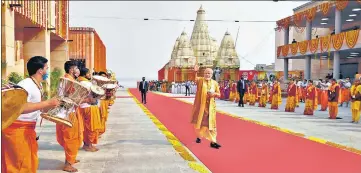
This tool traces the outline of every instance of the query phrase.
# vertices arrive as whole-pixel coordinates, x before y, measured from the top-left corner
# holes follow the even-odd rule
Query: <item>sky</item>
[[[184,29],[190,38],[192,33],[194,22],[182,21],[162,21],[152,20],[144,21],[143,18],[158,19],[163,18],[191,20],[189,19],[196,19],[197,11],[201,5],[206,12],[206,20],[218,20],[276,21],[293,14],[293,9],[307,2],[305,1],[288,1],[284,2],[248,1],[233,2],[209,1],[149,1],[145,2],[137,1],[70,1],[70,26],[75,27],[91,27],[95,29],[101,38],[107,49],[107,67],[116,73],[117,78],[130,79],[141,79],[142,75],[149,79],[157,79],[158,72],[170,59],[172,49],[177,38]],[[216,38],[219,45],[226,31],[230,32],[235,41],[238,29],[240,27],[236,48],[237,52],[240,59],[241,69],[253,69],[255,64],[270,64],[274,62],[275,58],[275,30],[276,22],[260,23],[208,22],[208,25],[210,36]]]

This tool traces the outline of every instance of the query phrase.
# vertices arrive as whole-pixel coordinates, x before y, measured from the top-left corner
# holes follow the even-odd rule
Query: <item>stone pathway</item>
[[[351,112],[350,108],[343,107],[339,108],[339,117],[344,118],[339,120],[328,120],[328,112],[320,111],[315,111],[314,116],[307,116],[303,115],[304,105],[302,102],[299,108],[296,108],[296,113],[288,113],[284,111],[286,100],[284,99],[278,111],[270,109],[270,104],[267,105],[267,108],[260,108],[246,105],[242,108],[238,107],[236,103],[232,103],[227,101],[217,100],[217,110],[258,121],[279,127],[288,129],[296,132],[305,134],[307,136],[311,136],[319,138],[361,150],[361,124],[354,124],[350,123],[351,119]],[[157,93],[167,96],[176,97],[185,96],[182,94]],[[181,100],[193,103],[194,98],[175,98]],[[194,95],[190,96],[194,97]]]
[[[87,152],[80,150],[77,157],[82,161],[74,166],[82,173],[126,173],[130,172],[135,173],[193,173],[195,171],[189,167],[186,161],[176,152],[163,134],[157,128],[132,98],[118,98],[110,109],[110,113],[107,124],[107,130],[100,140],[100,143],[97,145],[100,150],[95,153]],[[38,154],[39,158],[39,168],[38,173],[64,173],[61,170],[65,157],[62,147],[56,142],[55,125],[48,121],[43,121],[43,129],[37,128],[38,133],[42,130],[39,142],[39,150]],[[117,96],[129,96],[126,90],[121,90],[117,92]]]

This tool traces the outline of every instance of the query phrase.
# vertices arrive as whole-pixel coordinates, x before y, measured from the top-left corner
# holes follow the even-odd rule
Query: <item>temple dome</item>
[[[226,31],[224,36],[221,42],[221,44],[218,50],[217,59],[216,57],[217,65],[218,66],[222,67],[227,66],[232,66],[239,67],[240,65],[240,63],[238,55],[235,48],[235,43],[232,37],[228,31]]]
[[[191,44],[187,34],[183,31],[181,34],[177,43],[176,49],[174,49],[172,56],[171,62],[171,66],[185,67],[189,67],[194,66],[195,62],[194,52]]]

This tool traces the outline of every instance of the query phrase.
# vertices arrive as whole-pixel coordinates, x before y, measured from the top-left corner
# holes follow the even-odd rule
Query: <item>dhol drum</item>
[[[105,77],[96,75],[97,76],[93,76],[92,79],[92,83],[99,86],[100,87],[101,87],[105,84],[108,84],[111,80]]]
[[[56,97],[58,97],[61,102],[62,103],[58,106],[49,110],[46,112],[41,114],[41,117],[45,119],[58,124],[58,123],[63,124],[69,127],[72,127],[73,125],[69,117],[70,113],[72,113],[75,108],[75,106],[78,106],[83,100],[85,98],[88,96],[90,91],[85,87],[78,82],[70,80],[66,78],[60,78],[60,81],[58,87],[58,92]]]
[[[2,107],[1,111],[2,121],[2,130],[6,129],[9,126],[20,116],[22,112],[27,101],[28,94],[26,90],[19,86],[15,84],[11,83],[6,83],[8,84],[2,84],[1,88],[2,94]]]
[[[104,96],[106,92],[105,91],[104,89],[96,85],[92,85],[90,88],[91,92],[93,98],[99,99],[103,96]]]
[[[105,90],[104,89],[89,81],[85,81],[87,82],[80,82],[80,84],[81,84],[89,90],[91,91],[89,96],[93,98],[98,99],[102,97],[105,93]]]
[[[114,99],[115,97],[115,93],[118,86],[119,85],[113,84],[107,84],[103,85],[103,87],[104,88],[106,92],[105,91],[105,96],[101,98],[104,99]]]

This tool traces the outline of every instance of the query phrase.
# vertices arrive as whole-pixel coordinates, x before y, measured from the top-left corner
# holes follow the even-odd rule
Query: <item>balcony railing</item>
[[[311,40],[307,40],[291,44],[281,46],[277,47],[277,57],[280,58],[294,57],[299,56],[312,55],[321,53],[337,51],[349,49],[357,48],[361,47],[361,38],[359,37],[360,31],[359,29],[357,30],[353,30],[332,35],[328,35],[323,37],[317,38]]]
[[[68,11],[69,7],[69,1],[67,0],[48,1],[40,0],[13,0],[9,1],[4,1],[9,5],[21,5],[10,8],[25,18],[30,20],[34,24],[42,28],[55,28],[55,33],[59,36],[65,39],[67,38],[68,28],[68,21],[69,15]],[[55,23],[51,20],[55,19]]]

